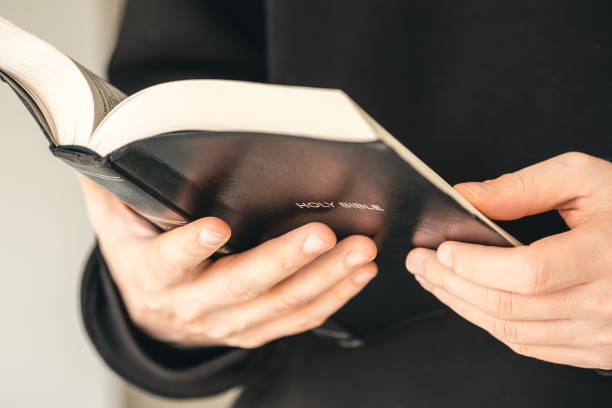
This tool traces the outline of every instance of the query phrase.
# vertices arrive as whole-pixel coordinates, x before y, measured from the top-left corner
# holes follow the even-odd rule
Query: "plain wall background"
[[[2,137],[0,164],[2,231],[0,238],[1,279],[0,288],[0,407],[120,407],[124,398],[121,384],[103,365],[84,335],[78,311],[78,288],[83,261],[93,242],[93,235],[89,227],[78,185],[71,169],[50,155],[46,141],[32,118],[10,89],[2,83],[0,90],[0,133]],[[105,63],[113,47],[119,4],[114,0],[1,0],[0,16],[39,36],[98,73],[103,73]]]
[[[2,272],[0,286],[0,407],[44,407],[133,408],[190,407],[213,408],[227,407],[236,395],[236,391],[212,399],[179,402],[159,399],[127,386],[104,365],[89,343],[81,324],[78,303],[80,276],[84,261],[93,243],[93,235],[88,223],[79,187],[72,170],[49,153],[46,140],[30,114],[8,87],[0,83],[0,133],[2,140],[0,151],[0,213],[2,217],[2,233],[0,237],[0,264]],[[0,0],[0,16],[43,39],[104,78],[106,65],[113,49],[123,4],[121,0]]]

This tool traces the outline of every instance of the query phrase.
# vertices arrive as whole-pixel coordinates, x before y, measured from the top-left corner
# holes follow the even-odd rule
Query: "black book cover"
[[[104,158],[72,148],[51,148],[55,154],[114,194],[163,229],[206,216],[217,216],[228,222],[233,232],[227,250],[241,251],[309,222],[317,221],[329,225],[340,238],[353,234],[363,234],[372,237],[380,248],[377,260],[379,275],[360,294],[334,315],[333,321],[357,338],[368,338],[413,318],[435,311],[440,306],[433,297],[421,290],[414,290],[418,284],[404,268],[405,255],[415,246],[435,247],[448,239],[497,245],[510,245],[502,237],[464,209],[453,199],[435,187],[416,170],[382,142],[358,143],[335,142],[283,135],[252,133],[186,131],[157,136],[126,145]]]
[[[168,133],[130,143],[103,157],[81,146],[50,146],[53,154],[109,191],[163,231],[205,216],[217,216],[226,221],[232,229],[232,238],[219,254],[242,251],[307,223],[317,221],[329,225],[340,239],[353,234],[372,236],[379,248],[377,259],[379,274],[361,293],[342,308],[318,331],[348,346],[360,344],[361,340],[374,337],[408,321],[436,312],[442,307],[432,296],[417,288],[418,284],[404,266],[405,255],[415,246],[435,248],[443,241],[452,240],[506,246],[512,244],[446,193],[435,186],[385,142],[342,142],[285,135],[242,132],[216,132],[199,130]],[[4,79],[19,96],[47,135],[49,129],[36,106],[10,77]]]

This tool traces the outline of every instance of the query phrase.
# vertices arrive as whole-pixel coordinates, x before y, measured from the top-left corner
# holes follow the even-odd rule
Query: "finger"
[[[455,185],[456,190],[487,216],[494,219],[507,220],[520,218],[554,209],[565,210],[572,209],[577,211],[562,212],[571,227],[588,218],[589,214],[578,210],[584,207],[593,199],[598,199],[598,191],[604,191],[609,195],[609,181],[612,176],[612,163],[581,153],[572,152],[560,155],[509,174],[505,174],[496,179],[480,183],[472,182]]]
[[[213,217],[206,217],[164,233],[160,235],[151,242],[147,259],[151,261],[151,272],[162,284],[173,285],[185,279],[189,278],[194,270],[223,245],[228,241],[231,232],[229,227],[223,220]]]
[[[106,246],[112,246],[115,241],[120,241],[125,234],[129,234],[135,238],[151,239],[159,234],[156,228],[137,214],[109,192],[78,172],[77,175],[84,195],[88,217],[93,228],[96,234]]]
[[[561,292],[532,296],[497,290],[481,286],[464,279],[437,261],[435,251],[419,248],[410,252],[406,261],[408,270],[414,274],[423,276],[427,282],[472,305],[484,312],[497,318],[511,320],[535,320],[566,319],[580,316],[583,291],[579,291],[578,295],[571,289]]]
[[[229,340],[229,345],[245,348],[254,348],[276,339],[310,330],[320,326],[333,314],[364,288],[377,274],[377,266],[372,262],[360,268],[339,282],[329,290],[294,312],[271,320],[232,336]]]
[[[510,343],[556,345],[572,345],[577,333],[584,334],[583,328],[573,321],[569,320],[553,320],[531,321],[511,320],[499,319],[484,312],[470,304],[452,295],[439,287],[434,286],[422,277],[417,275],[415,279],[420,283],[422,287],[431,293],[438,299],[452,309],[459,315],[470,322],[482,328],[501,341]]]
[[[577,347],[552,346],[532,345],[509,343],[505,343],[511,350],[521,355],[549,362],[577,367],[608,370],[612,368],[612,358],[603,359],[600,353],[590,350]]]
[[[180,289],[180,296],[185,301],[201,304],[203,300],[217,308],[234,304],[252,299],[267,291],[281,281],[285,279],[322,254],[335,246],[336,237],[332,230],[324,224],[318,223],[310,223],[294,230],[280,237],[268,241],[250,250],[234,255],[219,259],[209,266],[206,273],[202,275],[195,281]]]
[[[376,246],[371,239],[361,236],[353,236],[344,239],[333,249],[324,254],[262,295],[250,301],[242,303],[234,307],[227,308],[215,314],[215,322],[203,322],[204,325],[212,326],[221,325],[225,322],[233,322],[237,327],[245,328],[292,312],[319,296],[334,286],[341,280],[366,264],[370,263],[376,255]]]
[[[609,249],[610,230],[599,223],[595,225],[583,225],[570,231],[544,238],[528,246],[512,248],[504,248],[453,242],[446,242],[440,245],[437,251],[437,259],[445,266],[461,277],[480,286],[522,294],[535,294],[554,291],[599,279],[609,275],[612,262],[612,253]]]
[[[85,197],[85,200],[88,206],[92,206],[97,205],[96,210],[98,212],[106,210],[105,206],[114,201],[115,197],[109,192],[98,185],[88,178],[81,174],[77,172],[76,175],[78,179]]]

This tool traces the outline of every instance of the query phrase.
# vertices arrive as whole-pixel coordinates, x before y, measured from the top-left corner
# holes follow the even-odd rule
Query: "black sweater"
[[[566,0],[534,1],[331,0],[199,1],[129,0],[118,43],[110,65],[110,81],[129,93],[155,83],[184,78],[226,78],[343,89],[386,128],[451,183],[492,178],[566,151],[575,150],[599,156],[612,156],[612,4],[607,0],[577,2]],[[516,355],[492,337],[439,305],[441,312],[358,349],[343,349],[307,333],[279,340],[255,350],[221,348],[177,349],[149,338],[131,324],[98,250],[90,258],[83,279],[82,301],[84,322],[90,337],[105,361],[127,380],[154,393],[177,398],[210,395],[241,383],[246,388],[237,405],[251,407],[432,407],[455,406],[476,407],[505,406],[544,407],[607,406],[612,400],[612,380],[590,370],[552,364]],[[547,214],[503,226],[525,243],[565,228],[557,214]],[[405,295],[422,296],[415,284]]]

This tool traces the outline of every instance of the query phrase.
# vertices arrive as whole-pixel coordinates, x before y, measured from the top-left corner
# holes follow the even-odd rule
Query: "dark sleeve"
[[[146,335],[131,323],[118,291],[112,280],[100,251],[96,246],[87,262],[83,277],[81,291],[81,301],[82,315],[86,331],[95,347],[104,360],[116,373],[135,385],[157,395],[174,398],[188,398],[212,395],[228,389],[235,385],[246,383],[252,373],[257,372],[263,361],[270,356],[273,345],[250,351],[241,349],[219,347],[182,349],[154,340]]]
[[[244,2],[233,0],[218,1],[208,0],[184,0],[177,2],[162,0],[127,0],[117,42],[109,67],[109,80],[127,93],[132,93],[153,84],[189,78],[220,78],[265,81],[265,43],[263,2],[259,0]],[[252,352],[237,349],[219,348],[179,349],[148,337],[131,323],[118,292],[109,274],[99,250],[96,248],[89,259],[82,281],[82,314],[86,330],[98,352],[110,367],[128,381],[150,392],[167,397],[195,397],[214,394],[246,381],[251,371],[266,352],[263,348]]]

